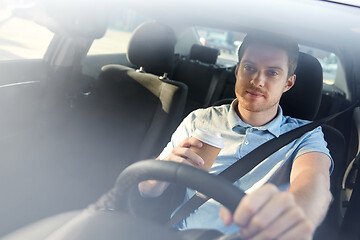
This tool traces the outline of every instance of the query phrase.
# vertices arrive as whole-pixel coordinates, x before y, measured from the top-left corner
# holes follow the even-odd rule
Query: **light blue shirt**
[[[173,134],[171,140],[160,155],[160,159],[166,157],[174,147],[178,146],[186,137],[190,137],[197,128],[219,132],[224,140],[224,147],[220,152],[209,173],[218,174],[225,169],[265,142],[284,133],[310,122],[285,116],[283,116],[281,107],[279,107],[278,114],[272,121],[265,125],[260,127],[253,127],[243,122],[236,113],[233,107],[234,102],[231,104],[195,110],[186,117]],[[294,159],[306,153],[313,152],[321,152],[328,155],[331,158],[320,127],[318,127],[292,142],[273,154],[258,165],[234,184],[247,193],[254,191],[266,183],[274,183],[280,190],[285,191],[289,186],[291,167]],[[240,229],[234,224],[227,227],[218,216],[220,206],[215,200],[211,199],[179,224],[178,228],[182,230],[196,228],[202,228],[215,229],[227,234],[234,233]],[[186,194],[185,201],[189,199],[195,193],[193,189],[188,189]],[[333,167],[331,166],[330,173]]]

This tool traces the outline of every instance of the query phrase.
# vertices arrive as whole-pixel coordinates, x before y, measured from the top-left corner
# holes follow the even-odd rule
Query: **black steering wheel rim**
[[[235,186],[229,181],[220,176],[214,175],[202,170],[186,164],[167,161],[151,160],[144,160],[133,164],[126,168],[119,176],[115,184],[116,200],[119,204],[115,203],[115,205],[122,205],[127,202],[126,200],[130,190],[140,182],[148,180],[156,180],[165,181],[191,188],[217,201],[226,207],[233,213],[243,196],[244,197],[245,193]]]

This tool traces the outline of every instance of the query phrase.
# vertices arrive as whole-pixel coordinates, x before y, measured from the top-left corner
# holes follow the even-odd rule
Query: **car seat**
[[[323,73],[322,68],[318,60],[314,57],[308,54],[300,53],[299,58],[298,65],[295,73],[297,77],[295,85],[288,92],[284,93],[279,104],[283,107],[284,114],[292,117],[309,120],[315,120],[321,103],[323,82]],[[329,146],[327,146],[334,161],[334,169],[331,175],[330,181],[331,191],[334,197],[326,218],[322,224],[317,230],[317,234],[315,239],[323,239],[325,236],[329,239],[334,236],[339,227],[338,219],[340,212],[340,202],[341,180],[342,173],[345,171],[346,159],[346,143],[343,134],[335,128],[327,124],[323,124],[322,129],[325,139]]]
[[[135,29],[128,46],[127,57],[132,64],[138,66],[138,70],[122,65],[107,65],[103,67],[94,90],[97,108],[100,112],[98,122],[108,129],[105,133],[113,137],[112,141],[117,147],[117,158],[131,158],[131,162],[138,160],[157,156],[170,138],[171,134],[181,120],[187,93],[187,88],[184,84],[167,79],[167,74],[172,68],[176,38],[171,28],[166,25],[155,22],[148,22]]]
[[[191,48],[189,56],[190,57],[180,56],[176,63],[172,76],[174,80],[185,83],[189,87],[189,91],[185,108],[184,116],[188,115],[192,111],[199,108],[208,107],[219,97],[224,85],[226,78],[223,70],[219,66],[215,64],[219,53],[219,50],[195,44]]]
[[[73,161],[65,182],[72,180],[74,186],[83,186],[78,191],[88,202],[82,202],[81,206],[85,206],[97,198],[113,186],[115,180],[121,170],[134,161],[157,156],[165,145],[181,119],[186,100],[187,88],[183,83],[175,82],[167,79],[166,75],[172,68],[176,38],[171,28],[166,25],[155,22],[149,22],[138,27],[132,35],[128,49],[127,56],[130,61],[139,68],[138,70],[120,65],[107,65],[103,67],[100,76],[88,97],[79,106],[78,119],[71,119],[82,124],[76,124],[77,128],[72,128],[78,136],[73,140],[66,140],[71,144],[76,141],[75,147],[78,152],[72,154],[79,159],[66,159],[66,161]],[[33,224],[9,235],[4,239],[38,239],[43,238],[78,214],[78,210],[51,217]],[[60,191],[59,196],[67,196]],[[75,175],[73,181],[71,173]],[[147,72],[157,73],[157,75],[148,73]],[[78,195],[73,194],[70,198]]]
[[[218,49],[208,47],[196,44],[192,45],[192,46],[190,50],[189,59],[194,59],[192,60],[198,61],[209,64],[216,64],[217,59],[220,52]]]

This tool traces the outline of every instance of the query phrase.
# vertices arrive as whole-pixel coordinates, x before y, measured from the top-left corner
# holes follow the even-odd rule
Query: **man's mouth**
[[[253,97],[262,97],[265,95],[261,93],[256,91],[246,90],[246,93],[252,96]]]

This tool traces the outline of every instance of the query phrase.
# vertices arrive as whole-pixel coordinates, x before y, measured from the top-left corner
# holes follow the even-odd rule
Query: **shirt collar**
[[[283,115],[283,111],[279,104],[278,111],[278,112],[275,118],[271,121],[265,125],[260,127],[253,127],[253,128],[264,131],[266,130],[268,131],[276,137],[280,136],[280,127],[282,123]],[[237,103],[237,99],[234,99],[232,103],[231,102],[230,107],[228,115],[228,121],[230,125],[230,126],[233,130],[235,127],[239,126],[245,129],[250,128],[252,128],[252,126],[242,121],[240,117],[237,114],[234,108],[234,107]]]

